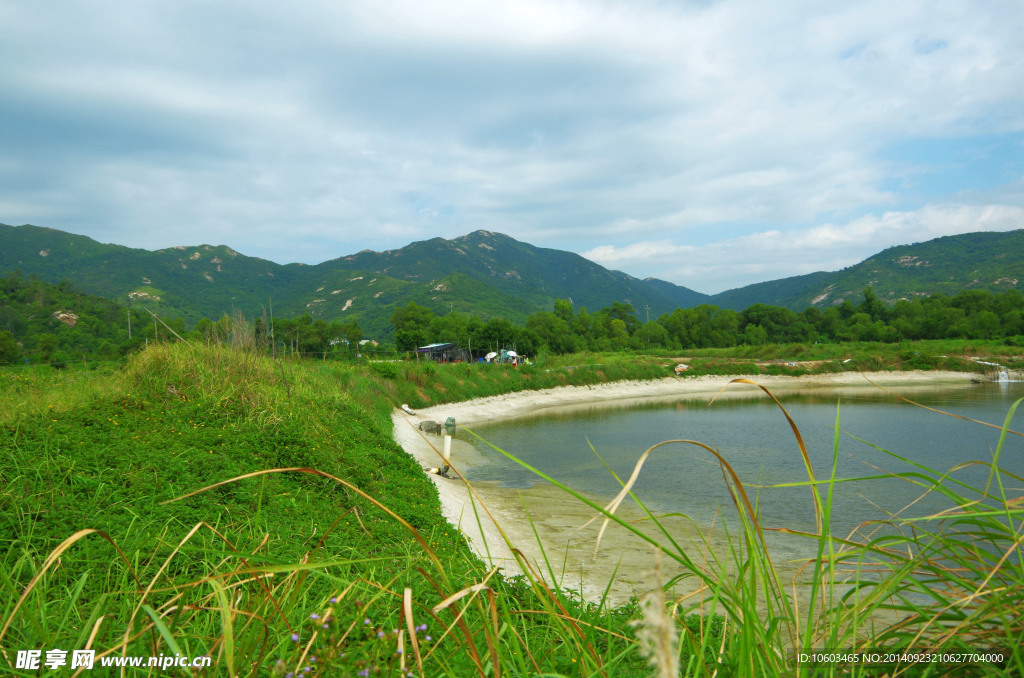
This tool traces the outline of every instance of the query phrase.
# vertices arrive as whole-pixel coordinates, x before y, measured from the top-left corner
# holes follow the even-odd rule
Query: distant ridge
[[[763,282],[709,296],[653,277],[643,280],[605,268],[574,253],[537,247],[493,231],[480,230],[454,239],[433,238],[383,252],[366,250],[315,265],[281,264],[240,254],[226,245],[181,246],[152,251],[102,243],[49,227],[0,225],[0,273],[18,269],[55,283],[67,278],[87,292],[170,316],[181,316],[190,324],[202,317],[217,318],[236,309],[252,317],[272,312],[279,316],[309,315],[327,320],[358,320],[366,337],[390,334],[389,318],[395,309],[416,301],[442,315],[450,310],[522,322],[533,312],[551,309],[556,298],[571,298],[575,306],[595,311],[617,302],[631,304],[641,319],[654,318],[675,308],[711,304],[740,311],[757,302],[800,310],[810,305],[823,307],[860,299],[864,288],[871,285],[880,299],[889,302],[937,293],[951,295],[964,289],[1017,290],[1024,279],[1024,231],[970,233],[890,248],[839,272],[820,272]]]
[[[384,252],[364,251],[311,266],[299,264],[282,265],[240,254],[226,245],[180,246],[154,251],[102,244],[88,237],[30,225],[14,227],[0,224],[0,271],[20,270],[55,283],[69,278],[87,292],[166,315],[181,316],[190,324],[202,317],[215,318],[238,309],[250,316],[272,312],[280,316],[310,315],[328,320],[358,320],[367,337],[390,333],[389,319],[395,308],[415,302],[442,314],[451,310],[523,322],[533,311],[550,310],[557,298],[572,298],[577,306],[596,311],[615,302],[629,303],[639,310],[647,306],[653,316],[706,300],[708,296],[662,281],[646,281],[604,268],[574,253],[535,247],[499,233],[481,230],[452,240],[434,238]]]

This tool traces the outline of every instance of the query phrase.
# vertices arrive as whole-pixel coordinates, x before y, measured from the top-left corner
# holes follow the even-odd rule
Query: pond
[[[625,480],[645,449],[663,440],[681,439],[697,440],[717,450],[736,472],[758,504],[763,525],[801,530],[814,529],[814,511],[808,487],[774,488],[770,486],[807,480],[807,471],[793,432],[779,407],[766,396],[718,400],[709,406],[707,397],[576,406],[473,427],[473,432],[563,483],[605,503],[621,489],[612,472]],[[781,392],[777,395],[801,432],[817,479],[827,479],[832,472],[834,458],[836,478],[878,476],[912,470],[915,463],[942,472],[952,471],[952,478],[976,488],[985,486],[990,467],[969,462],[992,462],[1000,430],[929,410],[899,399],[897,393],[928,407],[1001,426],[1013,401],[1024,396],[1024,383],[987,383],[943,387],[881,390],[866,387],[812,392]],[[721,467],[710,452],[691,444],[674,444],[656,449],[647,461],[634,488],[637,497],[655,512],[681,512],[700,525],[735,513]],[[832,532],[845,536],[866,521],[883,520],[891,515],[916,516],[949,508],[949,502],[939,494],[897,477],[835,484]],[[467,470],[468,480],[537,492],[547,483],[483,443],[460,431],[459,439],[473,442],[484,462]],[[1008,435],[998,464],[1005,470],[1024,478],[1024,437]],[[1024,494],[1021,481],[1011,479],[1010,497]],[[1024,405],[1010,427],[1024,431]]]

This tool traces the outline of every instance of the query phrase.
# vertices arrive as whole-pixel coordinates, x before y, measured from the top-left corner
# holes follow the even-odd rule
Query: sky
[[[787,0],[395,1],[296,0],[292,2],[0,0],[0,223],[46,226],[145,250],[212,243],[280,263],[317,263],[367,249],[384,250],[435,237],[453,238],[484,228],[539,246],[567,250],[640,278],[655,277],[710,294],[762,281],[852,265],[882,249],[958,233],[1024,229],[1024,16],[1019,3],[1000,0]]]

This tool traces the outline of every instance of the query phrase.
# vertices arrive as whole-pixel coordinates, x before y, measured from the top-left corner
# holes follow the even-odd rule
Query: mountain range
[[[189,325],[202,317],[216,318],[238,309],[248,316],[293,317],[305,313],[328,320],[358,321],[366,337],[390,334],[388,321],[395,308],[415,302],[441,314],[454,310],[486,318],[503,317],[519,324],[537,310],[551,310],[554,300],[565,297],[593,312],[617,302],[631,303],[642,321],[681,307],[711,304],[740,311],[757,302],[800,310],[812,305],[822,307],[860,299],[869,284],[880,299],[888,302],[936,293],[953,294],[965,289],[1016,290],[1024,276],[1024,230],[962,234],[886,249],[860,263],[837,272],[819,272],[761,283],[709,295],[653,278],[641,279],[605,268],[574,253],[530,245],[499,233],[481,230],[449,240],[436,238],[381,252],[367,250],[314,265],[276,263],[243,255],[224,245],[181,246],[153,251],[100,243],[88,237],[33,225],[11,226],[0,224],[0,272],[19,270],[51,282],[68,279],[85,291],[165,316],[182,316]]]

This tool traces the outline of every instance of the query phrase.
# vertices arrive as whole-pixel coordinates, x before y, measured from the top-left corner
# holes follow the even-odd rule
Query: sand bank
[[[453,472],[450,480],[430,474],[438,489],[445,517],[467,536],[477,553],[491,565],[502,567],[507,574],[521,573],[505,539],[524,553],[546,580],[581,589],[586,599],[599,599],[607,584],[607,576],[593,576],[618,570],[617,580],[610,593],[613,601],[626,599],[640,583],[650,562],[651,548],[620,526],[612,525],[595,555],[594,544],[600,520],[582,528],[596,513],[592,508],[549,483],[525,490],[506,488],[494,483],[466,483],[460,476],[462,470],[483,462],[473,445],[454,439],[452,448]],[[440,466],[441,436],[420,432],[419,423],[428,420],[443,422],[450,416],[463,426],[591,403],[672,400],[680,398],[735,398],[766,397],[756,385],[728,383],[737,377],[705,376],[692,378],[673,377],[652,381],[636,381],[519,392],[417,410],[414,416],[397,409],[393,415],[395,440],[425,468]],[[774,391],[839,391],[878,387],[898,389],[901,393],[941,385],[969,385],[977,375],[954,372],[915,371],[911,372],[846,373],[795,377],[762,375],[748,378]],[[717,539],[713,534],[700,534],[698,526],[679,523],[677,529],[692,539],[696,553],[715,548]],[[631,521],[643,517],[634,505],[624,505],[618,514]],[[535,531],[540,535],[555,572],[548,573]]]

